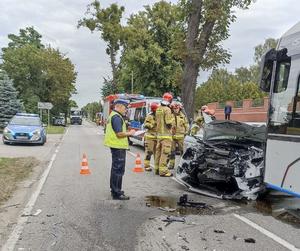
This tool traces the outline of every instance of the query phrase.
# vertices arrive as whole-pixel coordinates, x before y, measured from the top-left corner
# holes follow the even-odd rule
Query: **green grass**
[[[47,134],[63,134],[65,130],[65,127],[61,126],[49,126],[46,128]]]
[[[38,160],[32,157],[27,157],[25,158],[0,158],[0,203],[10,198],[12,194],[16,189],[19,182],[25,179],[29,176],[33,169],[33,167],[37,166],[40,162]]]

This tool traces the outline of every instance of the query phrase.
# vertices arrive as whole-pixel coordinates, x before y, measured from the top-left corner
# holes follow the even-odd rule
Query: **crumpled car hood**
[[[256,127],[250,126],[244,123],[228,121],[229,122],[213,121],[204,127],[204,135],[203,139],[197,139],[195,143],[189,145],[181,158],[176,171],[175,179],[180,183],[186,186],[191,190],[195,192],[215,197],[227,199],[256,199],[257,195],[263,188],[264,154],[264,145],[265,127]]]

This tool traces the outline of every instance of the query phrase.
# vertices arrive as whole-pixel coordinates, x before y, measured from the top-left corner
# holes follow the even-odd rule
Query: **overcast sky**
[[[8,42],[7,35],[11,33],[17,34],[20,28],[24,28],[28,26],[34,26],[37,31],[43,36],[43,42],[61,50],[70,58],[75,65],[78,73],[76,87],[79,94],[73,97],[81,107],[89,102],[97,101],[101,98],[100,91],[103,76],[111,75],[109,59],[105,52],[105,43],[100,40],[100,35],[96,33],[92,34],[85,28],[76,29],[78,19],[83,17],[87,4],[91,1],[85,0],[0,0],[0,47],[6,47]],[[288,29],[300,20],[300,0],[258,0],[247,10],[241,11],[237,10],[237,19],[230,29],[231,36],[228,40],[224,42],[224,47],[230,51],[232,55],[231,64],[224,66],[232,71],[236,68],[242,66],[247,66],[253,63],[254,46],[263,42],[268,37],[278,38]],[[158,0],[100,0],[103,7],[107,7],[110,3],[117,3],[125,7],[125,17],[142,9],[144,5],[151,5]],[[199,81],[206,80],[207,74],[201,74]],[[170,2],[176,2],[176,0]]]

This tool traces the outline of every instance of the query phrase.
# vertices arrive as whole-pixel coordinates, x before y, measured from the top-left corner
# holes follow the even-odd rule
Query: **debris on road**
[[[217,233],[225,233],[225,231],[221,230],[219,230],[215,229],[214,232]]]
[[[48,214],[45,216],[49,217],[53,217],[55,215],[53,214]]]
[[[177,222],[181,222],[185,223],[185,219],[184,217],[172,216],[168,216],[165,218],[161,220],[164,222],[169,222],[167,223]]]
[[[175,212],[176,210],[177,209],[166,207],[158,207],[158,209],[166,212]]]
[[[39,209],[32,215],[34,216],[38,216],[42,211],[43,210]]]
[[[255,239],[251,238],[247,238],[243,240],[247,243],[256,243]]]
[[[21,217],[27,217],[34,216],[38,216],[42,211],[43,210],[39,209],[33,214],[32,213],[30,214],[22,214]]]
[[[180,247],[183,249],[181,250],[188,250],[186,251],[190,250],[190,248],[184,245]]]
[[[195,202],[191,200],[188,200],[188,196],[187,194],[183,194],[179,199],[179,202],[177,204],[184,207],[190,207],[201,208],[205,208],[207,207],[206,203],[200,202]]]

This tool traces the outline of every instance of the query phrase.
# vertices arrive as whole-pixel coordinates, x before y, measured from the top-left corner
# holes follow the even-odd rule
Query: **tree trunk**
[[[186,39],[186,43],[187,57],[185,60],[185,65],[182,80],[182,99],[184,104],[185,110],[189,119],[193,118],[194,112],[194,103],[196,83],[198,75],[199,69],[199,64],[198,60],[196,56],[196,50],[197,40],[199,33],[199,27],[201,18],[202,0],[192,0],[191,6],[191,12],[189,16],[187,34]]]
[[[110,54],[110,58],[112,70],[112,86],[114,91],[118,90],[117,89],[117,82],[116,84],[117,78],[117,70],[116,61],[115,52],[113,48],[109,48]]]
[[[185,110],[187,115],[189,119],[194,117],[194,107],[195,91],[197,80],[199,69],[199,64],[190,58],[185,59],[185,64],[182,82],[182,98],[184,105]]]

